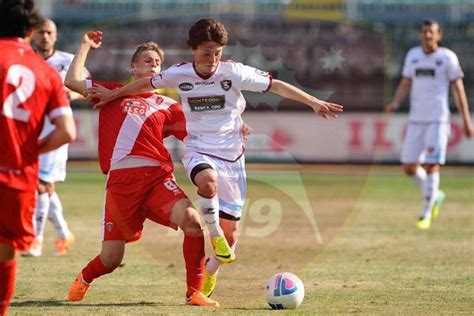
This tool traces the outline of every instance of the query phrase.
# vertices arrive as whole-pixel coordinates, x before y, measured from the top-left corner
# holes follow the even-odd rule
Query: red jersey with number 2
[[[21,38],[0,38],[0,46],[2,50],[0,57],[0,156],[0,184],[19,190],[36,190],[38,178],[38,138],[43,127],[44,116],[48,115],[51,120],[57,117],[65,115],[73,115],[60,77],[57,72],[33,51],[29,43]]]

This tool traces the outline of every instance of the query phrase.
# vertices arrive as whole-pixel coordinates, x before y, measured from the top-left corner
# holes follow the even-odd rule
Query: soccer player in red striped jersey
[[[35,193],[38,183],[38,154],[57,148],[75,138],[75,127],[70,107],[59,75],[40,57],[33,50],[25,38],[29,37],[33,28],[39,21],[39,16],[32,0],[23,0],[19,1],[0,1],[0,45],[2,49],[0,60],[1,107],[0,114],[0,185],[0,315],[5,315],[14,290],[16,270],[16,252],[27,250],[34,238],[33,215],[35,204]],[[38,140],[46,115],[55,126],[55,130],[40,141]]]
[[[99,111],[99,157],[101,169],[107,176],[103,224],[103,237],[101,253],[88,263],[71,286],[68,297],[70,301],[82,301],[88,291],[93,280],[114,270],[121,263],[125,250],[125,243],[138,240],[141,236],[144,222],[146,218],[163,225],[176,229],[180,227],[184,233],[183,251],[187,275],[187,286],[186,301],[188,305],[211,306],[219,306],[218,302],[208,298],[200,291],[204,266],[204,238],[199,216],[186,195],[176,183],[173,174],[173,164],[170,154],[162,142],[165,137],[172,135],[181,140],[186,137],[185,120],[181,105],[172,99],[152,92],[115,100]],[[67,73],[65,83],[68,88],[85,95],[91,86],[101,86],[111,89],[123,86],[117,83],[81,79],[86,59],[89,51],[100,47],[102,43],[102,31],[86,33]],[[156,43],[148,42],[138,46],[132,58],[131,67],[134,78],[138,79],[159,73],[164,56],[162,51]]]

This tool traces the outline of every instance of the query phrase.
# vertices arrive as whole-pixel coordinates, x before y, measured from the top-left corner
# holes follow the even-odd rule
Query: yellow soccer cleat
[[[205,296],[210,297],[214,291],[217,281],[217,275],[213,275],[208,272],[207,269],[205,269],[202,283],[202,287],[201,291]]]
[[[186,305],[202,306],[213,307],[218,307],[221,305],[216,301],[211,299],[206,296],[201,292],[199,291],[195,291],[191,296],[186,298]]]
[[[72,284],[69,290],[68,295],[68,300],[71,301],[82,301],[86,295],[90,287],[90,284],[87,284],[83,281],[82,274],[81,272]]]
[[[224,237],[220,236],[215,236],[217,237],[212,238],[211,242],[214,250],[216,259],[220,262],[223,263],[230,263],[236,260],[236,256],[233,250],[229,245]]]
[[[446,196],[446,195],[443,191],[439,190],[438,193],[438,195],[435,203],[432,209],[431,216],[433,220],[437,218],[438,217],[441,205],[443,202]]]
[[[419,218],[419,219],[416,224],[416,226],[418,229],[425,230],[429,229],[431,224],[431,218]]]

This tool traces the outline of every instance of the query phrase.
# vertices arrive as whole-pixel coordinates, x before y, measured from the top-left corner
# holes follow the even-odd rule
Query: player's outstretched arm
[[[118,98],[130,95],[134,95],[142,93],[149,92],[154,90],[154,88],[151,84],[151,77],[144,77],[128,84],[120,88],[111,90],[105,89],[102,87],[97,87],[95,86],[88,89],[89,98],[96,98],[101,101],[95,104],[96,107],[100,107]]]
[[[72,141],[76,138],[76,130],[74,120],[71,112],[71,115],[63,115],[55,118],[51,121],[55,125],[55,129],[46,137],[39,141],[38,149],[40,154],[46,152],[53,150],[59,147],[64,144],[68,143]]]
[[[307,105],[311,107],[316,114],[325,118],[326,119],[332,117],[337,117],[337,113],[343,112],[343,106],[338,104],[327,102],[320,100],[315,97],[310,95],[298,88],[290,84],[283,81],[274,79],[271,86],[270,91],[281,96]]]
[[[395,95],[393,99],[390,103],[385,106],[385,112],[391,113],[396,111],[400,106],[400,104],[407,96],[410,90],[411,86],[411,79],[407,78],[402,78],[402,79],[397,88]]]
[[[102,43],[102,31],[93,31],[91,32],[87,32],[83,37],[80,45],[69,68],[65,78],[65,84],[68,88],[85,96],[87,95],[87,89],[86,82],[83,77],[84,72],[85,68],[85,63],[89,52],[91,48],[96,49],[100,47]]]
[[[464,87],[463,80],[460,78],[451,83],[452,90],[455,102],[458,109],[462,116],[465,136],[469,138],[474,136],[474,128],[470,116],[469,110],[468,103]]]

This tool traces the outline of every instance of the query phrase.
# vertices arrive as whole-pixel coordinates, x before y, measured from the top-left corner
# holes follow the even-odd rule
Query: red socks
[[[106,274],[110,273],[116,269],[115,268],[109,269],[107,269],[103,264],[98,254],[94,259],[90,261],[86,267],[82,270],[82,274],[83,280],[87,282],[87,283],[91,283],[93,280],[105,274]]]
[[[183,251],[186,267],[186,277],[187,289],[186,296],[189,297],[196,291],[200,291],[203,275],[205,255],[204,240],[204,236],[192,237],[185,235],[183,243]]]
[[[17,261],[7,261],[5,262],[0,262],[0,315],[2,316],[6,315],[7,309],[9,305],[11,298],[13,295],[15,287],[15,281]]]

